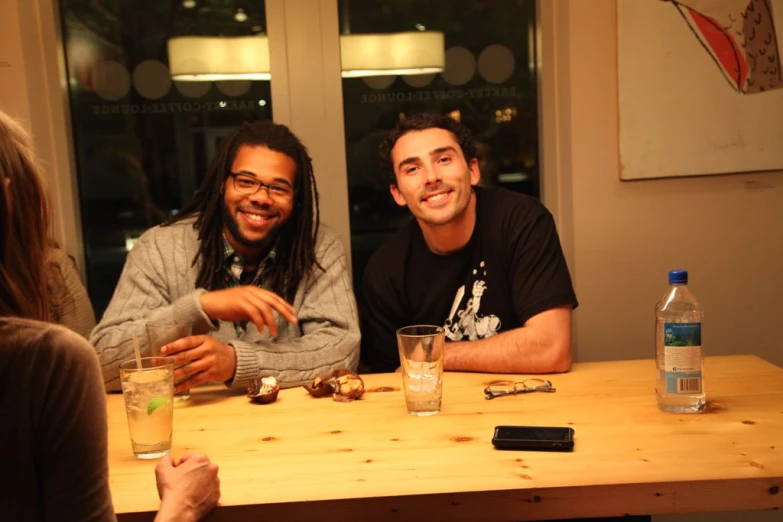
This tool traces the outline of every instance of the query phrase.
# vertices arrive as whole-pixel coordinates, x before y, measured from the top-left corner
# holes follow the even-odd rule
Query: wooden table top
[[[783,369],[754,356],[707,357],[705,372],[706,414],[669,414],[657,409],[654,391],[655,362],[643,360],[575,364],[571,372],[549,376],[558,392],[536,393],[485,400],[482,392],[487,383],[505,376],[473,373],[445,373],[442,412],[434,417],[418,418],[407,415],[399,374],[363,375],[368,391],[360,401],[339,404],[329,397],[314,399],[302,388],[282,390],[275,404],[254,404],[238,391],[212,387],[193,390],[191,400],[175,405],[173,455],[202,451],[220,466],[222,499],[209,521],[277,516],[279,520],[303,519],[398,520],[526,520],[642,514],[783,509]],[[110,484],[115,508],[121,520],[150,520],[159,503],[153,474],[156,461],[141,461],[132,456],[122,396],[108,395]],[[571,426],[575,431],[575,450],[569,453],[494,450],[491,440],[496,425]]]

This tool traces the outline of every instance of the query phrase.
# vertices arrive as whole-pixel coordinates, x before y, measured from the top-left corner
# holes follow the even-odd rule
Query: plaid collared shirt
[[[269,270],[273,264],[276,256],[276,248],[273,246],[269,253],[259,264],[255,271],[251,272],[244,272],[245,260],[243,256],[234,250],[224,236],[224,278],[225,288],[231,288],[246,285],[253,285],[263,288]],[[233,322],[238,339],[246,331],[247,321],[241,322]]]

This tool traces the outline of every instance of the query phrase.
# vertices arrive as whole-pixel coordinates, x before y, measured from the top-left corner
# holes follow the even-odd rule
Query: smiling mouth
[[[448,192],[440,192],[438,193],[432,194],[426,197],[422,201],[428,203],[436,203],[447,198],[450,193]]]
[[[250,222],[254,223],[258,223],[260,224],[269,221],[275,217],[275,215],[267,214],[262,214],[252,213],[240,210],[239,212],[243,214]]]

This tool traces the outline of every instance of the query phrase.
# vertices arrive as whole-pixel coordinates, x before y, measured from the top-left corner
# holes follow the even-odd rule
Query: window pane
[[[201,180],[221,138],[244,121],[272,118],[269,81],[255,80],[229,81],[172,81],[171,74],[175,61],[191,72],[202,72],[220,41],[189,40],[184,49],[194,55],[177,59],[178,54],[169,55],[168,42],[173,37],[256,36],[265,43],[266,21],[263,0],[244,1],[208,0],[121,0],[117,1],[61,0],[62,16],[89,291],[99,319],[111,297],[130,248],[143,231],[166,220],[188,201]],[[232,40],[229,55],[239,55],[238,44]]]
[[[444,34],[445,69],[439,74],[348,77],[346,49],[343,39],[343,95],[348,171],[353,269],[355,289],[358,295],[365,265],[374,251],[410,217],[407,209],[396,206],[389,193],[388,182],[379,168],[378,145],[401,117],[423,111],[431,111],[450,115],[470,128],[476,140],[483,185],[497,185],[539,198],[538,121],[535,52],[535,0],[499,0],[477,2],[472,0],[381,0],[374,2],[359,0],[339,0],[341,36],[435,31]],[[412,57],[420,57],[421,51],[411,53]]]

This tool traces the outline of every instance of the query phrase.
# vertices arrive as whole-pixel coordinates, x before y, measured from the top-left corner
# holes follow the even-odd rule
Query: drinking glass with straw
[[[154,321],[147,323],[147,332],[149,341],[150,353],[153,357],[162,356],[162,348],[167,344],[191,335],[191,325],[188,323],[180,323],[165,321]],[[175,394],[175,401],[187,400],[190,396],[190,390],[184,390]],[[179,367],[185,364],[183,363]]]

